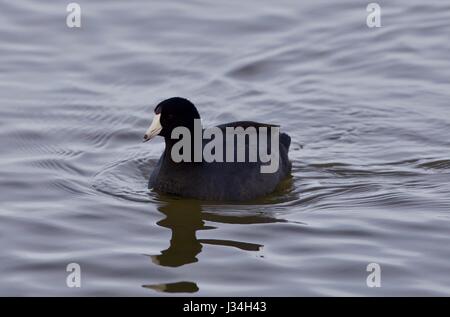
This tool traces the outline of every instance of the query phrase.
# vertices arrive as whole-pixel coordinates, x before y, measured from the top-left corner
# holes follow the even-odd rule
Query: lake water
[[[290,296],[313,295],[450,295],[450,1],[380,1],[382,28],[367,28],[367,1],[173,1],[78,1],[82,10],[81,29],[66,27],[66,5],[71,1],[0,1],[0,295],[89,295],[221,295]],[[161,195],[147,190],[148,177],[164,147],[161,139],[142,144],[142,137],[151,120],[153,107],[160,101],[171,96],[185,96],[196,104],[206,126],[237,120],[252,120],[279,124],[292,138],[290,157],[293,163],[292,177],[280,192],[246,204],[209,203]],[[81,288],[66,287],[66,265],[73,262],[81,265]],[[368,263],[378,263],[381,268],[381,288],[369,288],[366,283]]]

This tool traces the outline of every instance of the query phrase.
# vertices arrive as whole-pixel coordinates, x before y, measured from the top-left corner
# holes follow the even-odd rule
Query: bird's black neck
[[[167,158],[165,159],[172,164],[181,165],[191,165],[195,163],[200,163],[195,161],[195,151],[196,151],[194,138],[194,132],[191,130],[189,142],[187,142],[185,138],[188,136],[183,136],[178,139],[173,139],[169,137],[165,137],[165,150],[164,154]],[[183,160],[180,162],[174,162],[172,155],[172,149],[178,142],[182,142],[185,144],[182,148],[182,150],[178,149],[174,149],[175,153],[174,154],[182,155],[184,151],[189,150],[184,148],[189,146],[190,152],[189,159]],[[202,140],[200,135],[200,139],[196,141],[202,144]],[[201,145],[200,152],[203,148]]]

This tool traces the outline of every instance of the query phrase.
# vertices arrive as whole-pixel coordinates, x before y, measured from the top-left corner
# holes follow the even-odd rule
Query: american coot
[[[178,97],[174,97],[161,102],[155,108],[155,116],[149,128],[144,137],[145,142],[158,135],[165,138],[165,149],[150,177],[148,188],[160,192],[204,200],[221,201],[241,201],[254,199],[268,194],[274,191],[279,183],[290,174],[291,164],[288,158],[288,152],[291,140],[286,133],[274,134],[270,131],[279,131],[278,126],[247,121],[232,122],[208,129],[199,128],[202,137],[198,138],[197,124],[200,120],[200,116],[195,106],[189,100]],[[225,136],[221,143],[215,143],[216,147],[212,150],[211,142],[219,138],[221,130]],[[219,159],[213,160],[203,157],[207,148],[214,157]],[[276,160],[275,164],[267,160],[261,153],[272,154],[271,158]],[[256,137],[257,143],[250,142],[252,133]],[[234,131],[233,138],[227,139],[230,131]],[[179,153],[184,159],[180,160],[173,153]],[[238,158],[243,149],[245,157]],[[256,157],[252,157],[250,153],[260,153]],[[180,147],[182,138],[186,147]],[[238,141],[239,133],[245,136]],[[214,133],[207,133],[210,129],[214,129]],[[274,169],[267,168],[269,162]],[[180,130],[186,134],[175,133]],[[254,152],[255,144],[258,149]],[[218,158],[223,154],[224,159]]]

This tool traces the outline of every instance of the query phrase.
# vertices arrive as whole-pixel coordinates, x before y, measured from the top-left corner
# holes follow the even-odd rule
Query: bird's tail
[[[285,133],[281,133],[280,136],[280,143],[284,145],[285,146],[288,151],[291,143],[291,137]]]

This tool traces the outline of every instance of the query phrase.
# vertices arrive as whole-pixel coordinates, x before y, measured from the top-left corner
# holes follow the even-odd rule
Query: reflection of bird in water
[[[197,230],[202,230],[215,229],[215,227],[205,225],[205,221],[221,223],[249,224],[262,223],[284,222],[283,221],[263,215],[222,215],[214,213],[203,212],[199,202],[192,200],[183,200],[171,199],[158,209],[167,217],[156,224],[172,230],[170,246],[159,255],[150,255],[153,263],[163,266],[176,267],[199,261],[196,256],[201,252],[203,244],[234,247],[247,251],[259,251],[262,247],[262,245],[231,240],[207,239],[197,239],[196,234]]]
[[[203,212],[199,201],[187,200],[167,199],[164,204],[158,209],[167,217],[157,223],[160,226],[170,229],[172,233],[169,247],[158,255],[150,255],[152,262],[158,265],[170,267],[177,267],[188,264],[198,262],[197,256],[202,250],[202,245],[206,244],[233,247],[246,251],[259,251],[262,247],[262,245],[231,240],[213,239],[197,239],[196,234],[197,230],[204,230],[215,229],[215,227],[205,225],[205,221],[220,223],[248,224],[265,223],[284,222],[284,220],[280,220],[264,215],[222,215],[215,213]],[[144,288],[152,289],[159,292],[180,293],[193,293],[199,291],[196,282],[184,281],[179,282],[167,283],[148,285],[143,285]]]
[[[152,261],[156,264],[164,266],[175,267],[190,263],[197,262],[196,256],[201,252],[202,246],[196,237],[196,231],[210,229],[204,225],[204,223],[201,218],[201,211],[200,206],[194,204],[173,202],[158,208],[167,217],[156,224],[169,229],[172,231],[169,249],[161,251],[161,255],[155,255],[151,256]]]
[[[187,281],[180,281],[182,282],[168,283],[159,284],[151,285],[143,285],[144,288],[152,289],[159,292],[174,293],[194,293],[198,291],[199,289],[196,283]]]

